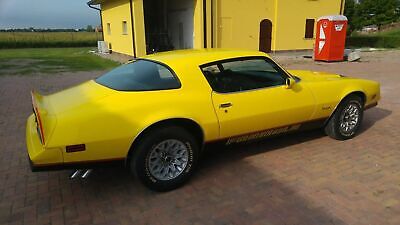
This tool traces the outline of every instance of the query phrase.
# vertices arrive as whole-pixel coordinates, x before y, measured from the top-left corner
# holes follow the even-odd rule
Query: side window
[[[158,63],[152,61],[144,60],[137,60],[137,61],[127,64],[121,66],[111,71],[96,79],[97,83],[115,90],[124,91],[142,91],[163,90],[176,89],[181,87],[179,80],[175,76],[170,69]]]
[[[127,35],[128,34],[127,21],[123,21],[122,24],[122,33],[123,35]]]
[[[315,20],[313,19],[306,19],[305,34],[305,38],[314,38],[314,28]]]
[[[256,59],[252,60],[236,61],[223,63],[222,65],[225,70],[229,70],[237,72],[261,71],[274,73],[278,72],[273,66],[273,65],[268,63],[263,59]]]
[[[277,86],[284,85],[287,76],[272,60],[265,58],[255,58],[253,59],[241,59],[233,60],[206,65],[201,67],[203,73],[214,91],[221,93],[227,93],[244,91]]]
[[[111,24],[109,23],[107,23],[107,34],[110,35],[111,35]]]

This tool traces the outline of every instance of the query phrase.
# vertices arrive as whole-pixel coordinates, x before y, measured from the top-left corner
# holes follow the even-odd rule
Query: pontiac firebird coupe
[[[204,144],[216,141],[223,141],[227,144],[239,143],[311,128],[324,128],[326,134],[335,139],[342,140],[353,138],[358,131],[363,118],[363,110],[377,105],[380,95],[380,86],[378,82],[325,73],[306,71],[287,71],[274,62],[267,54],[250,51],[216,50],[184,50],[150,55],[121,66],[96,79],[48,96],[42,96],[32,91],[33,108],[34,112],[27,120],[26,133],[27,148],[31,165],[33,171],[65,169],[90,168],[112,162],[122,162],[150,189],[161,191],[171,190],[180,186],[192,175]]]

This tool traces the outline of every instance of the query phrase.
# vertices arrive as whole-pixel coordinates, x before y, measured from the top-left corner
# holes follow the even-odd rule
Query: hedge
[[[351,36],[347,38],[347,46],[352,47],[364,47],[383,48],[395,48],[400,47],[400,36]]]

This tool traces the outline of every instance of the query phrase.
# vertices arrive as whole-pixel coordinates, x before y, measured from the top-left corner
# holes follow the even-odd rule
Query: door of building
[[[260,26],[260,35],[259,50],[263,52],[267,53],[271,52],[272,36],[272,23],[269,19],[265,19],[261,21]]]

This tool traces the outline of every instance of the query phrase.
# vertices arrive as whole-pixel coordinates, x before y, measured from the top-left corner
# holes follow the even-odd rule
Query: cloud
[[[23,28],[27,27],[46,28],[77,28],[86,27],[86,25],[100,25],[100,20],[99,15],[97,11],[89,8],[86,4],[86,0],[34,0],[0,0],[0,28]]]

